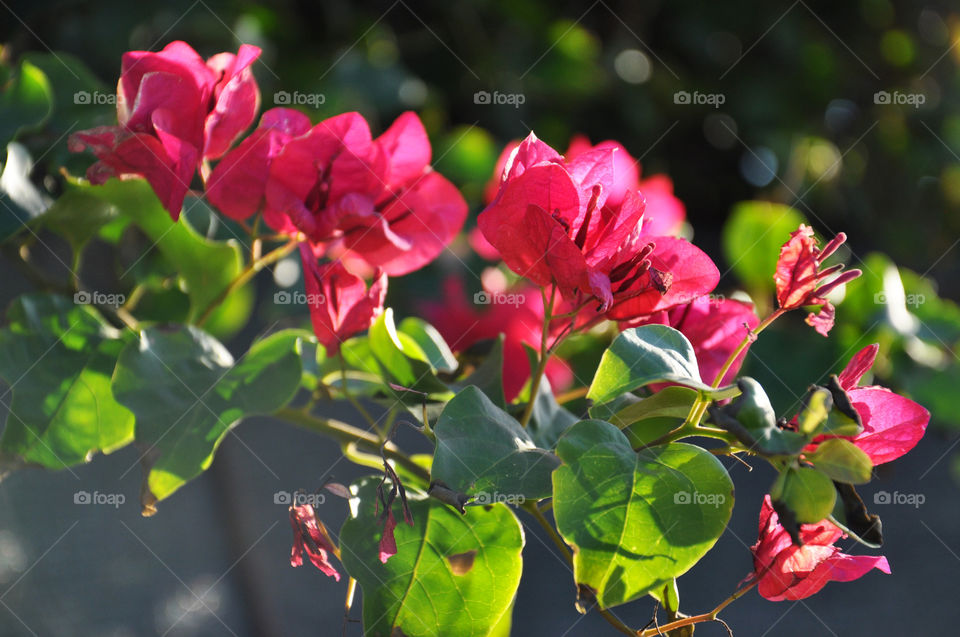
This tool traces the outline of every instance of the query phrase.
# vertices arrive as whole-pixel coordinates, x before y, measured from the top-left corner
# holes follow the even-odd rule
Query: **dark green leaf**
[[[39,68],[27,61],[21,61],[17,70],[0,88],[0,149],[6,148],[7,144],[24,131],[38,126],[44,122],[51,112],[53,99],[52,89],[46,76]]]
[[[120,355],[113,381],[113,394],[136,415],[136,441],[148,449],[146,460],[149,467],[143,504],[145,511],[209,467],[216,449],[229,429],[245,416],[272,412],[291,400],[300,383],[301,369],[299,347],[300,331],[282,331],[256,342],[238,363],[217,340],[199,329],[188,326],[174,329],[149,328],[142,333],[139,342],[131,343]]]
[[[499,408],[478,388],[472,386],[464,389],[447,404],[434,427],[437,443],[431,477],[462,493],[470,495],[486,494],[478,499],[481,503],[492,502],[498,497],[519,504],[525,499],[541,499],[551,494],[551,473],[560,461],[550,452],[536,447],[528,432],[508,414]]]
[[[458,364],[456,359],[446,342],[437,330],[431,325],[422,319],[415,317],[407,317],[399,324],[399,332],[407,335],[417,344],[431,366],[434,370],[447,373],[455,372]]]

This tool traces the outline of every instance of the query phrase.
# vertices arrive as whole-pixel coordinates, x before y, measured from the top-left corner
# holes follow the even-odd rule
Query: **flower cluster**
[[[264,113],[256,130],[233,146],[253,122],[259,107],[259,91],[249,67],[261,53],[257,47],[242,45],[237,54],[221,53],[205,61],[185,42],[173,42],[158,53],[139,51],[125,53],[118,88],[118,125],[77,132],[70,139],[71,151],[92,150],[98,159],[86,174],[97,185],[112,177],[144,177],[176,221],[198,168],[208,200],[229,218],[242,222],[258,212],[272,229],[303,241],[301,255],[314,326],[320,342],[335,354],[342,340],[367,328],[382,309],[388,276],[403,275],[420,268],[436,258],[463,226],[467,211],[463,197],[449,181],[431,169],[431,146],[418,116],[411,112],[404,113],[379,137],[373,138],[366,120],[357,113],[342,114],[312,125],[305,114],[288,108],[273,108]],[[368,288],[359,274],[373,274],[374,283]],[[336,260],[318,265],[319,257],[330,257]]]

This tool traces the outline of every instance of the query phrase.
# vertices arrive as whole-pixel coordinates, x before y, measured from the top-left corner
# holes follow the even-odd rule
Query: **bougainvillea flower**
[[[760,322],[751,304],[724,298],[715,299],[706,295],[692,302],[650,315],[639,320],[621,323],[621,329],[652,323],[668,325],[680,331],[692,344],[703,380],[708,383],[712,382],[732,353]],[[721,380],[721,385],[733,382],[747,352],[745,348]]]
[[[161,52],[133,51],[123,54],[121,75],[118,85],[117,108],[118,126],[104,126],[72,134],[69,141],[70,150],[77,153],[89,147],[100,160],[88,169],[87,176],[94,184],[101,184],[111,177],[142,177],[147,180],[173,218],[177,219],[194,173],[203,160],[220,158],[253,121],[259,106],[259,91],[249,67],[261,52],[256,46],[242,45],[237,54],[219,53],[205,62],[186,42],[169,43]]]
[[[496,338],[500,333],[504,334],[503,383],[506,400],[512,401],[528,381],[531,371],[524,345],[539,349],[541,342],[543,319],[543,306],[542,299],[537,289],[530,285],[508,290],[487,290],[475,297],[475,303],[470,303],[462,281],[454,276],[444,282],[443,300],[422,303],[420,309],[426,319],[434,325],[455,352],[464,352],[480,341]],[[566,362],[554,355],[548,361],[545,373],[553,390],[561,391],[569,387],[573,380],[572,371]]]
[[[303,554],[305,553],[312,564],[327,575],[339,581],[340,575],[330,562],[330,555],[338,555],[338,551],[326,528],[318,518],[312,505],[308,504],[289,506],[289,518],[293,533],[293,541],[290,560],[291,566],[298,567],[303,564]]]
[[[266,222],[280,232],[302,231],[314,244],[348,249],[375,267],[381,267],[390,276],[405,274],[421,267],[435,258],[461,229],[467,213],[466,203],[456,187],[429,167],[431,151],[425,130],[415,113],[402,114],[380,138],[373,139],[366,121],[358,113],[347,113],[320,122],[304,134],[289,141],[271,163],[266,190],[267,207],[265,213]]]
[[[649,237],[641,231],[645,204],[640,193],[628,190],[618,206],[605,205],[617,184],[615,156],[619,148],[604,145],[582,153],[569,162],[531,133],[513,152],[504,167],[502,185],[494,201],[480,215],[477,222],[486,239],[497,249],[508,267],[542,287],[555,284],[566,298],[582,295],[596,297],[599,312],[614,320],[626,320],[684,303],[711,291],[719,279],[719,273],[710,258],[689,243],[669,237]]]
[[[282,108],[274,108],[265,112],[261,118],[258,128],[226,155],[215,167],[206,183],[206,194],[211,203],[227,216],[238,221],[243,220],[262,209],[270,166],[273,160],[290,140],[307,132],[311,126],[309,118],[297,110]]]
[[[825,297],[831,290],[860,276],[861,270],[852,270],[840,273],[844,266],[840,264],[821,270],[824,261],[846,241],[845,233],[840,233],[821,249],[818,245],[811,228],[802,224],[782,247],[776,268],[775,279],[778,304],[782,310],[790,310],[805,306],[822,306],[817,314],[811,312],[805,321],[823,336],[827,336],[834,323],[835,309]],[[841,273],[828,281],[833,274]]]
[[[789,533],[780,523],[768,494],[764,500],[760,514],[759,539],[752,549],[754,560],[754,577],[758,579],[758,593],[770,601],[796,600],[803,599],[817,593],[830,581],[853,581],[875,568],[887,574],[891,573],[888,561],[884,556],[852,555],[844,554],[833,544],[846,535],[827,519],[815,524],[801,524],[799,534],[802,545],[798,546],[793,543]]]
[[[900,457],[912,449],[923,436],[930,418],[929,412],[920,405],[883,387],[877,386],[858,387],[861,378],[871,368],[880,347],[874,343],[864,348],[853,357],[838,377],[841,388],[846,391],[854,408],[862,418],[863,430],[860,434],[848,438],[869,456],[874,465],[885,463]],[[819,436],[815,443],[825,439]]]
[[[369,289],[363,279],[352,274],[338,261],[318,264],[315,256],[307,246],[301,244],[301,253],[306,294],[315,335],[331,356],[339,352],[340,344],[349,337],[368,328],[382,311],[387,288],[387,275],[377,272]]]
[[[680,231],[686,217],[684,204],[674,194],[672,181],[665,175],[656,175],[640,180],[640,165],[620,143],[610,140],[592,146],[587,136],[577,135],[572,138],[564,158],[569,161],[587,152],[607,148],[615,150],[614,157],[613,183],[605,204],[615,207],[621,204],[628,191],[640,191],[646,202],[643,231],[650,236],[676,236]],[[503,180],[504,169],[513,151],[521,142],[517,140],[509,143],[498,158],[493,177],[485,186],[484,195],[487,205],[494,200]],[[495,259],[489,256],[474,245],[483,258]]]

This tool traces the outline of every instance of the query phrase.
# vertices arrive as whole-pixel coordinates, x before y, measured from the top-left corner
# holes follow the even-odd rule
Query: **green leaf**
[[[95,451],[108,453],[133,441],[134,415],[112,397],[110,381],[116,361],[129,336],[111,327],[89,306],[75,305],[65,297],[35,294],[22,296],[15,300],[7,312],[8,326],[0,331],[0,374],[14,391],[0,445],[0,451],[18,456],[24,461],[52,468],[61,468],[87,461]]]
[[[576,416],[557,402],[548,379],[545,374],[541,380],[528,427],[531,437],[538,446],[545,449],[552,449],[560,437],[567,429],[579,420]]]
[[[832,399],[830,391],[821,387],[815,387],[806,395],[803,407],[797,418],[798,429],[803,435],[813,436],[820,430],[827,419],[832,407]]]
[[[191,303],[191,317],[195,319],[207,308],[240,273],[243,262],[239,246],[235,241],[219,242],[206,239],[189,226],[184,215],[177,223],[172,220],[145,180],[123,180],[111,179],[102,186],[84,184],[77,186],[115,206],[121,213],[132,220],[147,236],[166,260],[176,268],[180,278],[181,286],[188,295]]]
[[[836,499],[836,491],[830,478],[819,470],[807,467],[790,467],[781,473],[770,492],[772,498],[785,504],[795,514],[798,524],[817,523],[832,513]]]
[[[503,372],[504,358],[503,354],[504,342],[504,335],[500,334],[497,338],[492,341],[492,347],[483,360],[470,375],[450,386],[456,388],[462,388],[472,385],[478,387],[498,408],[506,409],[506,403],[503,385]]]
[[[43,71],[27,61],[21,61],[17,70],[0,88],[0,148],[4,148],[22,132],[37,127],[47,119],[52,109],[53,96],[49,81]]]
[[[398,552],[384,564],[376,557],[383,524],[375,513],[376,487],[380,480],[368,478],[352,485],[351,516],[343,525],[340,537],[342,561],[348,573],[358,581],[363,591],[363,633],[369,637],[392,637],[403,634],[409,637],[487,637],[506,621],[503,616],[510,612],[521,572],[521,552],[524,542],[522,528],[509,509],[501,504],[488,507],[469,507],[464,516],[442,503],[408,491],[414,526],[410,527],[401,520],[394,531]]]
[[[723,228],[722,235],[722,246],[726,260],[740,279],[751,290],[763,293],[773,292],[774,287],[773,277],[781,246],[789,239],[789,235],[805,222],[804,216],[796,210],[786,205],[762,201],[746,201],[735,205]]]
[[[850,484],[864,484],[869,482],[872,476],[873,465],[869,456],[862,450],[850,441],[840,438],[830,438],[819,443],[815,452],[806,455],[807,460],[833,480]]]
[[[79,253],[83,248],[99,231],[105,225],[119,217],[117,208],[102,198],[93,194],[87,189],[68,186],[68,190],[41,216],[41,223],[50,230],[66,239],[75,253]]]
[[[669,386],[646,398],[625,407],[612,416],[609,421],[616,426],[620,427],[628,438],[632,447],[636,448],[653,442],[680,426],[689,414],[698,394],[696,390],[678,386]]]
[[[426,354],[412,337],[403,332],[398,332],[395,326],[392,308],[386,308],[370,328],[368,337],[371,351],[387,374],[389,380],[403,387],[426,393],[447,393],[447,387],[436,378],[430,365]]]
[[[730,403],[722,407],[711,407],[709,413],[716,424],[734,434],[743,445],[762,453],[792,455],[800,453],[811,437],[778,427],[775,412],[763,387],[754,378],[742,377],[736,382],[741,394]]]
[[[702,382],[693,347],[683,334],[673,328],[662,325],[646,325],[624,330],[604,353],[586,398],[598,403],[608,402],[622,393],[657,382],[673,382],[702,391],[716,398],[730,397],[731,388],[715,389]]]
[[[564,464],[553,473],[554,511],[559,532],[574,548],[574,581],[593,590],[602,609],[624,603],[662,588],[672,579],[686,572],[712,547],[725,528],[733,506],[733,484],[721,463],[705,449],[684,443],[671,443],[634,452],[624,434],[612,424],[588,419],[573,426],[559,441],[557,451]]]
[[[399,324],[399,331],[413,339],[418,346],[433,370],[448,373],[452,373],[456,371],[458,364],[456,359],[446,342],[436,329],[424,320],[417,317],[407,317]]]
[[[254,343],[244,357],[237,362],[215,338],[195,327],[187,326],[173,329],[149,328],[143,331],[139,342],[131,343],[121,353],[113,379],[113,395],[136,414],[136,441],[149,450],[145,459],[149,468],[142,503],[146,513],[151,512],[155,502],[165,498],[210,466],[216,449],[228,431],[245,416],[272,412],[288,403],[298,388],[301,374],[299,342],[302,332],[298,330],[281,331]]]
[[[448,402],[434,427],[437,443],[431,477],[462,493],[469,495],[485,494],[478,500],[485,503],[501,498],[520,503],[525,499],[540,499],[551,495],[551,473],[559,464],[558,458],[548,451],[537,447],[526,430],[508,414],[496,406],[479,388],[471,386],[464,389]]]

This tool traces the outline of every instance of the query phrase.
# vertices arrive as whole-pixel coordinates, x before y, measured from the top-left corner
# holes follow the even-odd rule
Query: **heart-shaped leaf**
[[[437,444],[431,476],[457,491],[470,495],[484,494],[480,499],[487,502],[502,498],[519,502],[525,499],[539,499],[551,495],[551,473],[559,464],[558,458],[548,451],[537,447],[528,433],[515,419],[495,405],[478,387],[469,386],[447,403],[434,428]]]
[[[689,570],[713,545],[726,527],[733,505],[733,485],[723,465],[711,454],[700,447],[678,442],[634,452],[624,434],[608,422],[589,420],[576,424],[559,440],[557,451],[564,464],[554,472],[554,513],[559,532],[574,548],[574,575],[576,583],[591,590],[602,608],[622,604],[662,588],[671,580]]]

